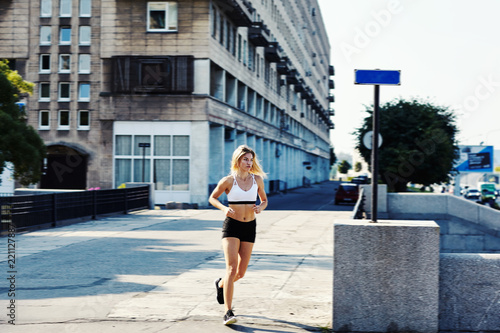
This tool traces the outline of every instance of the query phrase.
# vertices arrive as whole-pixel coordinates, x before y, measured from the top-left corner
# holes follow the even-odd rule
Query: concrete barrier
[[[500,254],[441,254],[440,259],[439,321],[440,332],[500,332]]]
[[[439,245],[439,227],[434,221],[381,221],[377,223],[371,223],[366,220],[337,220],[334,224],[334,235],[333,304],[333,331],[338,332],[437,332],[438,328]]]
[[[423,220],[450,219],[450,217],[459,219],[480,225],[492,230],[500,237],[500,210],[496,210],[488,206],[479,204],[456,196],[445,194],[409,193],[387,193],[387,209],[390,219],[414,219]]]

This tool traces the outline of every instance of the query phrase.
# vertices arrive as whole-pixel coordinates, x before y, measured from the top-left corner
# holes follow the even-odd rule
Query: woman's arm
[[[258,186],[258,194],[261,202],[260,205],[255,205],[253,208],[255,213],[257,214],[264,210],[268,206],[268,202],[267,195],[265,191],[265,188],[263,178],[259,176],[256,176],[255,178]]]
[[[210,204],[224,212],[226,216],[233,216],[235,211],[231,208],[223,205],[218,199],[224,192],[229,192],[230,188],[228,188],[228,184],[232,185],[232,181],[229,177],[225,177],[220,180],[218,184],[210,196],[208,200]]]

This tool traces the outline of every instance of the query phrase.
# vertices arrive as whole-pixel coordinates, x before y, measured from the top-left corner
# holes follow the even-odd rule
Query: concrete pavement
[[[8,296],[9,287],[5,278],[0,285],[0,331],[5,332],[169,332],[264,332],[268,333],[321,331],[331,326],[332,276],[332,233],[334,220],[349,218],[350,211],[313,211],[267,210],[258,216],[257,239],[247,275],[236,284],[233,304],[239,323],[227,327],[222,325],[223,307],[216,302],[213,280],[224,275],[225,266],[220,240],[223,215],[219,210],[163,210],[145,211],[52,229],[42,230],[16,235],[16,294],[14,298]],[[0,266],[3,274],[7,276],[7,238],[1,238]],[[8,324],[7,307],[11,299],[15,299],[15,325]]]

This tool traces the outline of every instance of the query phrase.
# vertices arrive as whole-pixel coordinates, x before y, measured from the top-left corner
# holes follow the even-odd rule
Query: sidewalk
[[[239,323],[227,327],[222,324],[224,308],[216,302],[213,281],[224,274],[225,266],[220,240],[220,232],[223,216],[219,210],[155,210],[146,211],[68,226],[16,235],[16,325],[10,325],[6,314],[0,313],[1,332],[118,332],[122,333],[143,332],[264,332],[268,333],[321,331],[325,327],[331,327],[332,271],[332,232],[334,219],[349,218],[350,212],[320,211],[279,211],[267,210],[258,216],[257,240],[246,276],[235,285],[234,310]],[[9,303],[7,279],[0,286],[0,307],[6,309]],[[2,238],[3,245],[0,251],[0,264],[7,275],[7,253],[6,238]]]

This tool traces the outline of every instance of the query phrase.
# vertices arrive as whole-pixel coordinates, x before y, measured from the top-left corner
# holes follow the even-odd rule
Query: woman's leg
[[[240,244],[239,255],[239,259],[238,266],[234,282],[244,277],[245,274],[248,267],[252,252],[254,243],[248,242],[241,242]]]
[[[218,285],[224,288],[224,302],[226,311],[232,309],[232,302],[234,287],[234,281],[237,273],[238,267],[239,257],[238,253],[240,249],[240,240],[237,238],[231,237],[227,237],[222,239],[222,244],[223,246],[226,264],[226,274],[222,284]]]
[[[235,282],[240,279],[244,277],[250,261],[254,243],[248,242],[241,242],[239,251],[238,256],[238,265],[235,277],[233,282]],[[219,287],[222,288],[224,287],[224,280],[219,281]]]

